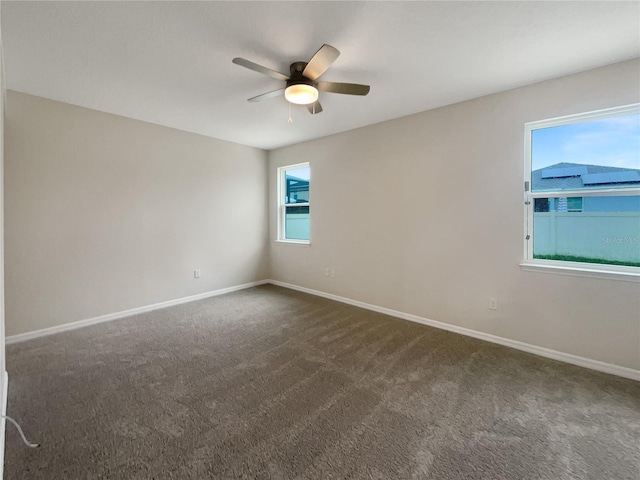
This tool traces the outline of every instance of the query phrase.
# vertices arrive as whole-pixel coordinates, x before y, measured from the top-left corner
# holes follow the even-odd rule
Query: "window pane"
[[[567,198],[566,199],[566,211],[571,212],[581,212],[582,210],[582,197],[569,197]]]
[[[548,198],[546,202],[536,202],[533,215],[533,258],[618,265],[640,266],[640,196],[591,196],[589,197],[554,197]],[[547,210],[538,210],[537,205],[546,204]]]
[[[286,190],[285,191],[285,204],[298,203],[309,203],[309,193],[310,167],[300,167],[302,168],[289,169],[285,171]]]
[[[549,199],[547,198],[538,198],[534,199],[534,211],[537,212],[548,212],[549,210]]]
[[[285,209],[285,239],[309,240],[309,206],[287,206]]]
[[[531,181],[532,191],[584,190],[598,188],[620,188],[640,186],[640,114],[629,114],[610,118],[582,122],[532,130],[531,135],[531,162],[532,176]]]

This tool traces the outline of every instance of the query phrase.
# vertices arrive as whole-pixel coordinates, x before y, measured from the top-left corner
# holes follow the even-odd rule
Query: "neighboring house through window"
[[[308,163],[302,163],[278,168],[278,241],[294,243],[309,243],[310,237],[309,221],[310,217],[310,167]]]
[[[640,107],[634,105],[526,124],[525,202],[526,218],[525,264],[533,264],[626,272],[640,274]]]

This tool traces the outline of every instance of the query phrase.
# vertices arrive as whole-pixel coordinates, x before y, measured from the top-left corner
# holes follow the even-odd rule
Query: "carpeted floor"
[[[7,425],[5,465],[5,479],[198,479],[221,478],[274,479],[595,479],[640,479],[640,384],[304,294],[272,286],[264,286],[8,346],[9,414],[19,420],[30,440],[43,444],[37,451],[23,446],[13,426]]]

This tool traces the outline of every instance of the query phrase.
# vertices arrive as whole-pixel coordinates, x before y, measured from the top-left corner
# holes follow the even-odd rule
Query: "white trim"
[[[275,243],[279,243],[294,244],[310,246],[310,241],[308,240],[304,240],[284,239],[279,239],[275,241],[277,242]]]
[[[597,268],[599,264],[586,264],[578,262],[565,262],[549,260],[536,259],[535,263],[531,262],[524,262],[519,265],[523,271],[574,276],[590,278],[599,278],[636,283],[640,283],[640,270],[636,267],[626,267],[611,265],[601,265],[607,268],[601,270]],[[580,267],[586,265],[586,267]]]
[[[633,186],[626,186],[615,189],[610,188],[604,189],[600,188],[565,190],[538,190],[534,192],[528,192],[529,198],[544,198],[571,197],[612,196],[636,196],[640,195],[640,188]]]
[[[272,279],[268,279],[222,289],[191,296],[150,305],[49,328],[6,337],[6,344],[11,344],[95,324],[118,319],[163,308],[224,294],[269,283],[278,286],[310,294],[421,324],[471,337],[560,361],[586,368],[634,380],[640,381],[640,370],[619,366],[550,349],[446,323],[340,296]],[[4,396],[3,400],[5,413],[8,383],[8,377],[5,371]],[[4,420],[0,427],[4,428]]]
[[[6,420],[3,416],[0,420],[0,480],[4,479],[3,478],[4,456],[5,448],[5,438]],[[8,375],[7,371],[4,371],[2,377],[3,380],[1,404],[1,409],[2,415],[6,416],[7,412],[8,396]]]
[[[564,116],[543,120],[528,122],[524,125],[530,131],[545,128],[583,122],[581,121],[598,120],[630,114],[640,113],[640,102],[623,106],[613,107],[599,110]]]
[[[430,326],[512,348],[574,365],[634,380],[640,381],[640,370],[619,366],[550,349],[461,327],[382,307],[324,292],[275,280],[268,280],[271,284],[311,294],[402,319]]]
[[[244,284],[171,300],[104,315],[51,327],[6,337],[5,344],[8,345],[32,339],[50,335],[87,326],[128,317],[134,315],[203,299],[253,287],[269,283],[268,279]]]

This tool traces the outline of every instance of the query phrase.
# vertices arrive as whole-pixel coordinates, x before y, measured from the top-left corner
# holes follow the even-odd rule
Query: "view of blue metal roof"
[[[531,178],[531,191],[539,191],[585,190],[596,188],[609,184],[617,184],[621,187],[632,185],[640,186],[640,170],[599,165],[592,165],[563,162],[540,169],[532,171]]]
[[[586,166],[580,166],[578,167],[554,168],[547,168],[542,170],[542,174],[541,178],[545,179],[548,178],[560,178],[577,176],[586,175],[589,173]]]
[[[599,173],[582,175],[581,178],[584,185],[607,184],[630,183],[640,182],[640,173],[632,170],[627,171],[606,173]]]

